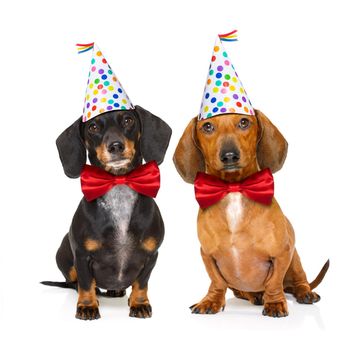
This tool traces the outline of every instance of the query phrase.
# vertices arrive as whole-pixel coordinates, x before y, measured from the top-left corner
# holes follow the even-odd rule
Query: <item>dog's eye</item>
[[[135,120],[131,117],[130,116],[126,116],[125,118],[124,116],[123,122],[123,126],[125,127],[129,127],[133,125],[134,121]]]
[[[212,124],[208,122],[206,123],[202,126],[202,130],[206,133],[210,134],[211,133],[214,131],[214,127],[213,124]]]
[[[239,123],[239,125],[238,123],[239,128],[243,130],[248,128],[250,124],[250,121],[246,118],[242,118]]]
[[[99,130],[99,128],[96,123],[91,123],[88,128],[89,132],[94,133],[98,132]]]

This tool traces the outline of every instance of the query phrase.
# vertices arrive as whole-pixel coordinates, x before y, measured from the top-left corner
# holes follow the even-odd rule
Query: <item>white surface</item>
[[[2,349],[124,348],[133,349],[195,349],[240,348],[245,349],[300,348],[327,349],[337,343],[339,349],[349,348],[348,332],[349,250],[349,121],[348,98],[349,90],[348,11],[345,1],[233,1],[193,2],[177,0],[172,3],[161,1],[105,1],[102,7],[97,1],[21,1],[3,2],[0,10],[1,52],[1,137],[2,219],[0,261],[1,270],[0,289],[0,340],[7,343]],[[314,278],[328,257],[332,266],[317,291],[323,299],[315,306],[299,305],[289,297],[290,316],[284,319],[271,319],[261,315],[262,308],[233,298],[229,292],[226,311],[216,315],[191,315],[188,307],[205,296],[209,283],[200,255],[196,231],[197,206],[191,185],[184,184],[170,161],[177,142],[188,121],[198,112],[215,35],[239,28],[239,36],[234,61],[254,106],[261,109],[279,128],[289,141],[290,148],[285,166],[276,176],[276,197],[295,228],[299,253],[310,281]],[[159,260],[150,280],[149,292],[154,312],[152,320],[129,319],[126,299],[100,299],[102,319],[92,322],[74,320],[76,297],[75,292],[41,286],[40,280],[63,280],[55,264],[55,254],[81,197],[79,181],[66,178],[63,173],[54,142],[59,133],[82,114],[87,71],[75,49],[75,42],[97,41],[133,101],[165,119],[173,128],[173,136],[162,170],[162,187],[157,199],[166,225],[166,238],[160,250]],[[232,57],[230,45],[226,49]]]

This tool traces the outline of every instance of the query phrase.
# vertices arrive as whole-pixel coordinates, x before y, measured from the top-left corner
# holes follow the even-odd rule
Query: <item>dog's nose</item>
[[[108,147],[108,152],[112,154],[122,153],[124,151],[125,147],[123,143],[119,141],[115,141],[111,143],[110,143]]]
[[[231,164],[236,163],[239,161],[240,157],[239,152],[233,151],[229,151],[227,152],[222,152],[220,156],[221,161],[225,164]]]

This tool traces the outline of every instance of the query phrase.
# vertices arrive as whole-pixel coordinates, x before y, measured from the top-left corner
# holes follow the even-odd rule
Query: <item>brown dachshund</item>
[[[271,205],[264,205],[251,200],[238,192],[230,193],[217,203],[205,209],[199,209],[198,220],[198,234],[201,245],[201,254],[211,282],[207,295],[198,303],[191,307],[192,313],[207,314],[215,313],[224,309],[226,289],[230,288],[236,297],[245,299],[256,305],[264,305],[263,315],[281,317],[289,315],[284,292],[292,293],[299,303],[311,304],[320,300],[319,295],[312,291],[322,280],[328,269],[328,260],[312,284],[308,282],[295,246],[294,229],[273,197]],[[229,182],[239,182],[262,169],[269,168],[273,173],[278,171],[282,166],[286,157],[288,145],[283,136],[264,114],[255,109],[255,117],[236,114],[228,114],[199,121],[192,119],[183,134],[176,149],[173,160],[179,173],[186,182],[193,183],[198,170]]]

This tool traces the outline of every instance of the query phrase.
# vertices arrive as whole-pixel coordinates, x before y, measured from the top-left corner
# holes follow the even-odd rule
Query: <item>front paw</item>
[[[75,317],[78,319],[85,320],[95,320],[101,318],[98,307],[90,306],[77,306],[77,309]]]
[[[224,311],[225,305],[225,300],[212,300],[206,299],[208,300],[203,300],[200,302],[191,306],[190,307],[192,313],[197,314],[215,314],[219,312],[220,311]]]
[[[317,302],[321,299],[319,295],[317,293],[310,291],[299,294],[297,294],[296,297],[297,302],[303,304],[312,304]]]
[[[277,317],[284,317],[288,316],[288,310],[286,302],[278,302],[276,303],[266,303],[264,304],[264,308],[262,313],[264,316]]]
[[[152,308],[150,304],[138,304],[140,305],[135,305],[130,307],[130,311],[129,315],[130,317],[143,318],[150,318],[152,315]]]

